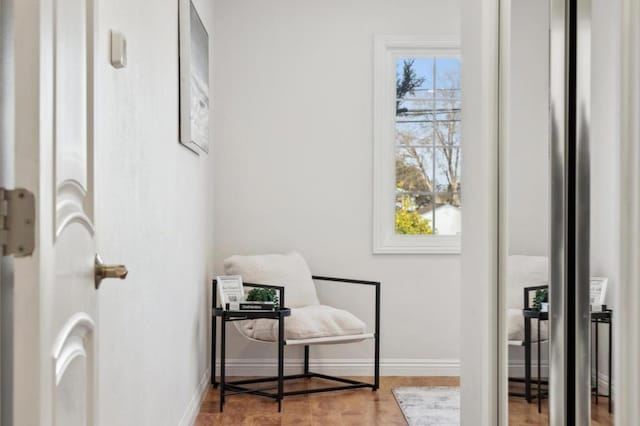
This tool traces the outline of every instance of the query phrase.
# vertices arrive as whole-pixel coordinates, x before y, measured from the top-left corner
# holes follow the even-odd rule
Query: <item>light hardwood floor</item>
[[[227,397],[223,414],[218,412],[219,396],[218,390],[210,389],[203,402],[195,426],[225,425],[246,426],[294,425],[299,426],[313,425],[332,426],[352,425],[357,426],[382,425],[386,426],[407,425],[391,391],[392,388],[400,386],[458,386],[460,380],[455,377],[382,377],[380,389],[375,393],[368,389],[363,389],[288,397],[284,399],[282,413],[277,413],[277,405],[274,401],[264,398],[245,395]],[[331,385],[331,382],[312,379],[286,385],[286,389],[293,389],[301,386],[317,387]],[[354,378],[358,380],[370,380],[367,378]]]
[[[400,386],[459,386],[458,377],[381,377],[381,388],[376,392],[367,389],[319,394],[315,394],[284,398],[282,414],[277,412],[277,405],[274,401],[256,396],[242,395],[227,397],[223,414],[219,412],[219,392],[216,388],[209,390],[202,403],[196,422],[196,426],[226,425],[247,426],[293,425],[297,426],[316,425],[329,426],[368,425],[407,425],[391,391],[392,388]],[[510,426],[539,425],[548,425],[548,410],[546,400],[543,404],[543,413],[538,415],[536,403],[528,403],[521,398],[509,398],[509,422]],[[593,405],[593,426],[613,426],[613,417],[608,414],[606,399],[600,398],[600,405]],[[313,379],[287,384],[287,389],[322,386],[327,384],[323,381]],[[354,378],[360,380],[368,380],[365,378]]]
[[[542,403],[542,412],[538,414],[537,407],[537,401],[535,400],[528,404],[524,398],[516,397],[509,397],[509,426],[516,426],[534,425],[545,426],[549,424],[548,409],[548,402],[545,398]],[[600,397],[597,404],[595,404],[595,399],[592,398],[592,426],[613,426],[613,415],[608,413],[608,400],[604,397]],[[522,385],[511,384],[510,391],[524,392]]]
[[[509,426],[516,426],[534,425],[545,426],[549,424],[548,411],[548,407],[547,400],[543,401],[541,415],[537,411],[537,402],[528,403],[522,398],[509,398]],[[614,426],[613,415],[608,413],[608,406],[606,398],[600,397],[598,405],[592,403],[592,421],[591,426]]]

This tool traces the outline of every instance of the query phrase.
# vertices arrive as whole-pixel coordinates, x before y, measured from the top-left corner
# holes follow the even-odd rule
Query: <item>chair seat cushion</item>
[[[516,309],[510,308],[508,311],[508,339],[512,345],[516,342],[524,342],[524,317],[521,309]],[[543,341],[548,340],[548,321],[542,321],[540,325],[540,339],[538,339],[537,332],[537,320],[531,320],[531,342],[534,343],[539,340]]]
[[[360,335],[365,333],[365,323],[350,312],[323,305],[313,305],[300,308],[292,308],[290,316],[285,318],[285,340],[307,339],[353,335]],[[278,321],[270,319],[256,319],[236,322],[237,329],[248,338],[268,342],[276,342],[278,337]]]

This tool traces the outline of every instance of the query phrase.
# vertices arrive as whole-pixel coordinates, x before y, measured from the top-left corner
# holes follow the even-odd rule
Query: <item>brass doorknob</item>
[[[98,289],[102,280],[106,278],[115,278],[124,279],[127,277],[128,271],[125,265],[108,265],[104,264],[100,256],[96,254],[95,259],[95,285],[96,289]]]

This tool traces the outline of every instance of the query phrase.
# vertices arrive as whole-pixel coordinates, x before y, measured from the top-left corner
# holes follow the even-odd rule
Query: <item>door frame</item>
[[[12,169],[0,177],[9,188],[25,188],[34,194],[36,201],[36,249],[31,256],[18,258],[4,257],[11,267],[7,268],[12,274],[3,269],[3,292],[8,292],[9,297],[0,301],[2,312],[0,327],[11,331],[3,336],[1,352],[3,373],[11,372],[2,376],[1,412],[3,425],[32,424],[43,424],[42,395],[50,390],[40,378],[41,366],[50,359],[50,355],[42,350],[40,339],[41,329],[46,325],[41,323],[41,284],[49,275],[46,269],[47,249],[41,245],[40,234],[50,229],[50,210],[46,194],[50,184],[49,174],[41,173],[42,158],[47,156],[51,142],[51,108],[47,108],[51,86],[50,75],[43,71],[51,68],[51,57],[47,49],[44,53],[41,48],[48,47],[47,40],[51,40],[51,26],[41,19],[42,15],[50,12],[51,1],[27,2],[16,0],[1,0],[2,16],[0,23],[0,35],[3,43],[0,48],[6,61],[2,64],[4,73],[0,73],[2,84],[8,84],[11,90],[1,91],[0,108],[3,118],[0,122],[0,131],[3,155],[2,164],[12,164]]]
[[[628,285],[621,285],[616,294],[617,319],[624,327],[614,327],[614,397],[616,421],[620,425],[631,424],[640,417],[640,409],[635,398],[640,392],[640,304],[632,302],[640,300],[640,271],[637,265],[640,251],[640,125],[637,118],[640,114],[640,53],[637,48],[640,38],[640,6],[636,0],[621,0],[621,13],[622,21],[620,26],[621,58],[620,70],[621,90],[621,118],[620,180],[621,184],[620,211],[620,233],[621,237],[620,282]],[[624,342],[625,351],[620,350],[619,342]]]
[[[0,59],[0,87],[4,88],[0,92],[0,187],[14,188],[14,143],[13,120],[14,112],[13,97],[10,89],[13,85],[13,33],[12,0],[0,0]],[[0,424],[11,424],[12,414],[12,388],[13,382],[11,349],[13,337],[13,304],[11,296],[14,281],[13,276],[13,258],[9,256],[0,256]]]
[[[464,163],[464,173],[474,177],[465,189],[465,206],[475,215],[463,215],[461,321],[461,415],[462,425],[508,425],[508,390],[505,386],[508,366],[506,360],[506,326],[501,319],[501,307],[505,299],[504,272],[498,262],[504,246],[505,219],[501,214],[505,188],[498,183],[505,170],[498,167],[505,152],[499,148],[508,135],[507,128],[508,117],[505,88],[508,82],[508,61],[504,61],[509,45],[509,34],[505,19],[510,13],[510,0],[462,0],[462,49],[464,61],[463,78],[465,105],[463,112],[463,139],[474,141],[464,147],[468,157],[478,164]],[[640,299],[640,287],[623,283],[640,283],[640,270],[634,261],[640,257],[640,124],[637,119],[640,114],[640,52],[636,50],[640,42],[640,5],[634,0],[620,0],[622,20],[619,33],[621,38],[620,91],[628,96],[621,96],[621,121],[620,174],[621,190],[620,205],[620,283],[615,293],[616,317],[622,326],[614,327],[614,390],[615,420],[617,424],[630,424],[640,416],[640,408],[632,398],[640,392],[640,304],[632,302]],[[623,352],[620,343],[625,342]],[[623,228],[633,232],[622,232]]]
[[[498,252],[499,246],[498,186],[499,88],[499,0],[462,0],[461,5],[463,109],[462,114],[462,143],[466,158],[473,158],[473,161],[462,161],[463,175],[474,179],[465,179],[463,199],[465,212],[462,216],[461,289],[461,338],[460,347],[461,369],[461,425],[494,426],[499,423],[499,354],[498,350],[499,334]]]

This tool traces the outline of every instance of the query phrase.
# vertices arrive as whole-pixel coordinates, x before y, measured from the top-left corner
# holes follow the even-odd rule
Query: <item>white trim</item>
[[[510,103],[509,90],[511,83],[510,57],[511,41],[511,0],[499,0],[499,37],[498,46],[499,64],[498,133],[498,162],[499,166],[498,191],[498,307],[498,394],[498,421],[501,426],[508,426],[509,377],[524,377],[524,364],[517,372],[518,366],[512,366],[512,362],[509,358],[509,346],[513,343],[509,340],[508,323],[508,303],[507,299],[508,285],[506,281],[507,271],[508,245],[508,191],[509,179],[500,179],[501,176],[507,176],[508,164],[507,146],[510,139],[509,129],[510,115]],[[544,374],[548,377],[548,367]]]
[[[508,367],[509,377],[517,377],[521,378],[524,377],[525,368],[524,361],[509,361]],[[603,396],[608,394],[609,377],[606,373],[598,372],[598,392]],[[546,380],[548,377],[549,368],[548,361],[541,362],[541,377]],[[532,381],[535,383],[537,379],[537,362],[532,359]],[[615,389],[613,393],[615,394]]]
[[[498,195],[499,57],[499,0],[463,0],[461,5],[462,17],[462,55],[464,63],[462,75],[463,98],[462,125],[462,144],[465,158],[474,160],[462,162],[462,173],[466,178],[464,184],[463,201],[465,211],[473,213],[462,215],[461,328],[461,425],[466,426],[494,426],[499,424],[498,407],[500,382],[498,363],[499,343],[498,314],[499,310],[498,275]]]
[[[373,254],[460,254],[460,236],[432,236],[396,235],[394,227],[395,185],[394,149],[395,115],[394,109],[395,101],[395,58],[401,55],[422,57],[427,56],[460,56],[460,41],[458,37],[413,35],[400,36],[377,35],[374,39],[374,87],[373,110],[374,177],[373,188]]]
[[[508,377],[517,377],[521,378],[524,377],[525,367],[523,359],[514,361],[512,359],[508,364]],[[598,372],[598,392],[603,395],[607,395],[608,393],[609,376],[606,373]],[[541,363],[541,376],[543,379],[547,379],[549,370],[548,361],[546,360]],[[532,379],[535,384],[537,377],[537,362],[534,358],[532,361]],[[594,372],[592,368],[592,375]]]
[[[211,369],[208,367],[202,376],[198,385],[194,392],[190,401],[186,408],[184,413],[179,423],[179,426],[189,426],[194,425],[202,402],[209,388],[210,381]]]
[[[382,359],[380,362],[381,376],[460,376],[460,361],[456,359]],[[372,376],[374,364],[372,359],[367,358],[363,359],[330,359],[310,360],[310,371],[332,375],[359,376]],[[276,374],[277,368],[277,359],[226,359],[226,375],[230,377],[235,376],[272,376]],[[285,374],[294,374],[303,372],[303,359],[286,359],[285,364]],[[219,371],[219,360],[216,364],[216,371]]]
[[[640,269],[638,263],[640,251],[640,124],[637,119],[640,114],[640,53],[637,48],[640,43],[640,4],[635,0],[621,0],[621,43],[621,104],[620,108],[621,120],[620,181],[621,185],[620,206],[620,227],[618,231],[620,238],[620,275],[619,284],[615,292],[616,323],[621,325],[614,328],[614,378],[616,402],[616,424],[625,425],[636,424],[640,414],[640,405],[637,400],[640,390],[640,292],[638,284],[640,280]]]
[[[0,93],[0,187],[15,188],[14,172],[15,162],[15,131],[14,127],[15,115],[15,86],[14,71],[16,67],[15,62],[14,22],[13,1],[7,0],[0,0],[0,54],[3,59],[0,63],[0,85],[3,89]],[[10,391],[14,381],[14,353],[13,334],[8,331],[14,329],[14,304],[13,297],[8,297],[14,288],[14,261],[12,256],[0,256],[0,377],[1,381],[0,390],[0,424],[9,424],[13,417],[13,392]]]
[[[520,378],[524,377],[525,373],[525,364],[524,360],[510,360],[508,363],[508,377],[515,377]],[[541,363],[541,378],[547,380],[549,368],[548,364],[548,360],[543,360]],[[532,381],[536,382],[537,378],[537,360],[534,358],[532,358],[531,373]]]

